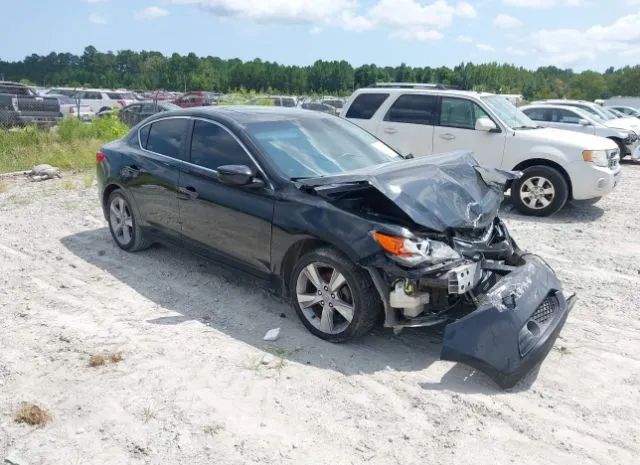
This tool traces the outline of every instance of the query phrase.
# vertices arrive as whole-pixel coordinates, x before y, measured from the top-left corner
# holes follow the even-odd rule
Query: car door
[[[189,117],[170,117],[153,121],[143,126],[138,133],[140,146],[134,150],[121,169],[121,177],[126,180],[126,187],[131,194],[145,222],[154,231],[174,239],[180,239],[181,227],[178,214],[178,203],[177,194],[180,166],[187,155],[187,138],[190,122]]]
[[[581,121],[588,121],[573,110],[560,108],[554,108],[552,111],[553,116],[552,118],[553,122],[551,126],[559,129],[570,130],[572,131],[595,135],[596,128],[591,124],[581,124]]]
[[[404,155],[425,156],[433,153],[433,130],[438,118],[438,97],[434,95],[420,94],[405,94],[399,96],[391,105],[376,130],[376,135],[394,149]]]
[[[506,140],[505,134],[483,108],[474,101],[465,98],[442,96],[439,115],[439,124],[435,128],[433,134],[433,147],[434,153],[443,153],[460,150],[471,150],[482,164],[492,167],[501,167],[503,158]],[[474,129],[479,118],[489,118],[493,120],[498,129],[494,132]]]
[[[186,241],[209,252],[265,274],[269,271],[270,260],[271,226],[275,202],[272,189],[266,184],[262,187],[226,185],[218,180],[217,167],[224,165],[247,165],[259,173],[258,167],[238,139],[222,124],[208,120],[194,119],[191,139],[189,163],[184,164],[180,175],[179,186],[180,195],[179,206],[183,235]]]
[[[126,107],[120,110],[118,114],[119,119],[128,126],[131,127],[139,122],[138,115],[141,105],[137,104],[133,104]]]
[[[151,116],[160,111],[157,102],[147,102],[149,103],[144,103],[140,105],[140,110],[137,116],[136,124]]]

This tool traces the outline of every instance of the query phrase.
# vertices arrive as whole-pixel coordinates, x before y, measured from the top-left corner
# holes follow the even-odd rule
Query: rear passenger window
[[[227,165],[243,165],[252,166],[253,164],[251,160],[243,148],[227,130],[213,123],[208,123],[204,121],[196,120],[194,124],[191,146],[191,163],[210,169],[215,170],[220,166]]]
[[[535,121],[551,121],[551,111],[547,109],[537,108],[533,109],[527,109],[523,111],[529,118]]]
[[[554,120],[560,123],[571,124],[579,124],[580,116],[573,112],[568,110],[562,109],[554,109]]]
[[[151,124],[147,139],[146,149],[153,152],[175,158],[181,158],[182,149],[185,139],[185,134],[189,120],[184,118],[172,118],[155,122]]]
[[[117,93],[107,93],[107,96],[111,99],[115,100],[119,100],[123,99],[122,95],[121,95]]]
[[[371,119],[376,112],[385,100],[388,98],[389,94],[385,93],[374,93],[366,94],[364,93],[357,96],[349,108],[346,114],[346,118],[363,119]]]
[[[147,146],[147,142],[149,133],[150,131],[151,125],[147,125],[140,129],[139,133],[140,143],[143,148]]]
[[[438,100],[436,96],[429,95],[407,94],[399,97],[393,104],[385,117],[385,121],[428,125],[432,125],[436,124],[437,110],[437,106]]]
[[[102,98],[101,94],[98,92],[84,92],[82,96],[83,99],[96,100],[101,100]]]
[[[476,122],[479,118],[488,117],[487,113],[479,106],[471,100],[456,98],[443,97],[441,106],[440,125],[448,127],[467,129],[475,129]]]

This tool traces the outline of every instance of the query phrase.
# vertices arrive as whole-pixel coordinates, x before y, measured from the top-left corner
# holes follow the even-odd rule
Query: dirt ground
[[[342,345],[326,344],[306,331],[291,308],[252,281],[184,251],[156,246],[139,254],[128,254],[114,246],[98,205],[95,188],[83,174],[34,184],[10,179],[0,181],[0,461],[17,464],[404,464],[640,464],[640,212],[640,166],[624,165],[624,177],[618,190],[595,205],[573,204],[549,220],[519,217],[506,205],[503,215],[521,247],[539,253],[552,264],[568,288],[579,293],[579,299],[555,347],[540,368],[509,392],[500,391],[486,376],[460,364],[439,361],[439,341],[426,329],[406,330],[397,336],[382,328],[356,342]],[[35,403],[47,411],[50,420],[43,428],[13,421],[23,403]],[[267,330],[280,326],[281,338],[272,344],[261,340]],[[112,360],[90,365],[91,356],[121,353]]]

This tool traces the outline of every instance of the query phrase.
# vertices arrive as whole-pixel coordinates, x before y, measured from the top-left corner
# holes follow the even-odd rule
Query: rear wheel
[[[626,148],[622,141],[618,139],[610,139],[613,140],[615,142],[619,149],[619,153],[620,159],[621,161],[625,156]]]
[[[315,335],[323,339],[334,342],[342,342],[365,334],[371,330],[376,323],[382,307],[379,295],[367,273],[333,248],[321,248],[306,254],[297,263],[292,272],[290,285],[292,306],[307,329]]]
[[[129,200],[124,192],[120,189],[116,189],[110,195],[108,201],[108,216],[110,232],[115,242],[121,249],[132,252],[142,250],[149,247],[151,244],[144,236],[140,227],[138,220]]]
[[[548,216],[554,214],[563,207],[568,199],[569,191],[567,182],[559,171],[548,166],[533,166],[524,170],[521,178],[514,181],[511,190],[512,200],[516,209],[527,215],[540,216]]]

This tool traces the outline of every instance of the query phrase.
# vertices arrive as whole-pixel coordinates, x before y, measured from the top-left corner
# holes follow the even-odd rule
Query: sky
[[[255,58],[287,64],[308,65],[319,59],[345,59],[355,66],[369,63],[394,66],[403,62],[412,66],[454,66],[462,62],[508,62],[534,69],[540,66],[551,65],[578,70],[591,69],[602,71],[610,66],[618,67],[640,63],[640,0],[491,0],[469,1],[445,0],[1,0],[4,21],[0,33],[0,59],[15,61],[33,53],[66,52],[81,54],[85,46],[92,45],[101,51],[126,49],[159,51],[167,55],[175,52],[247,60]]]

